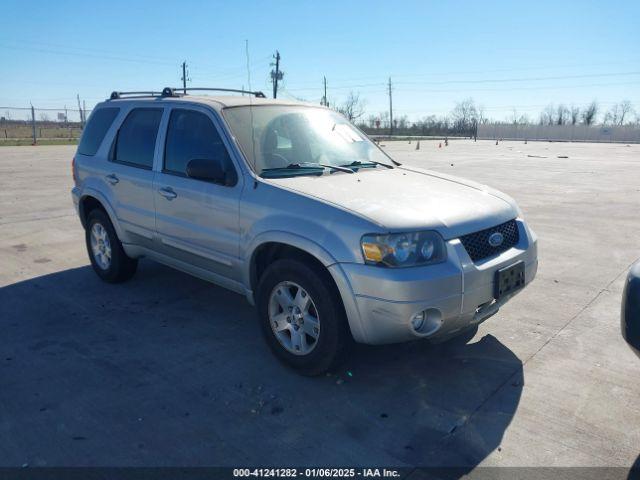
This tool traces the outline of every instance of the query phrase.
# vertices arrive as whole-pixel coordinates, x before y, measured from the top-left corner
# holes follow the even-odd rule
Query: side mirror
[[[223,185],[231,185],[235,183],[233,176],[228,173],[225,169],[222,161],[218,159],[192,159],[187,163],[186,173],[188,177],[211,182]]]

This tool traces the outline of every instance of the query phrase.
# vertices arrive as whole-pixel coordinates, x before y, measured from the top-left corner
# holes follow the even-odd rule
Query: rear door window
[[[83,133],[82,138],[78,147],[78,153],[84,155],[91,156],[95,155],[101,144],[107,132],[120,110],[119,108],[110,107],[96,110],[90,117]]]
[[[161,108],[138,108],[132,110],[122,124],[119,130],[114,146],[113,161],[129,165],[147,169],[152,169],[157,135],[159,126],[163,111]]]

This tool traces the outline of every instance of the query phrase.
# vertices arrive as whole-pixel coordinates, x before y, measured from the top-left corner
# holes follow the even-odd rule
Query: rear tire
[[[94,209],[88,215],[85,234],[87,250],[93,268],[97,275],[103,280],[110,283],[120,283],[128,280],[135,274],[138,261],[127,256],[107,214],[102,209]]]
[[[282,258],[269,266],[261,277],[257,290],[257,307],[261,328],[268,345],[279,359],[303,375],[312,376],[318,375],[336,367],[346,358],[352,339],[340,297],[328,274],[318,272],[307,264],[296,260]]]

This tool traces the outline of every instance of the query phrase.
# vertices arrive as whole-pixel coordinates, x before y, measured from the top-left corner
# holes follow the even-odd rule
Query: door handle
[[[164,187],[160,189],[159,188],[158,193],[166,199],[168,200],[172,200],[177,197],[177,194],[169,187]]]
[[[113,185],[116,185],[119,181],[118,177],[114,174],[110,174],[105,177],[108,182]]]

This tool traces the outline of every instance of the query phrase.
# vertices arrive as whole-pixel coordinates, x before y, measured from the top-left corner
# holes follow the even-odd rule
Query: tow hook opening
[[[482,322],[486,320],[497,313],[499,309],[499,303],[494,299],[490,301],[480,305],[475,309],[475,313],[473,318],[472,323],[478,323]]]

